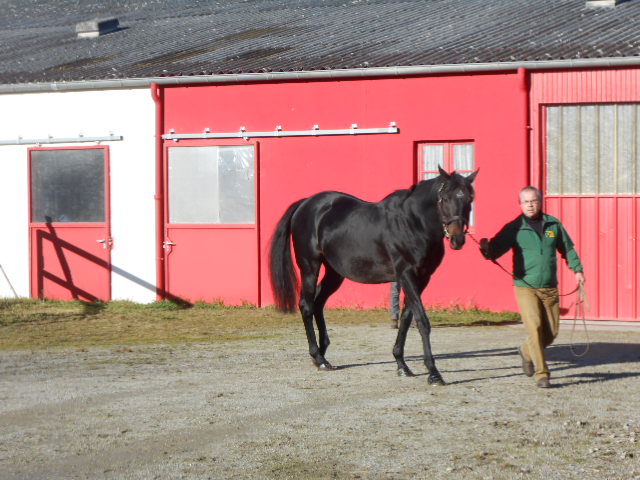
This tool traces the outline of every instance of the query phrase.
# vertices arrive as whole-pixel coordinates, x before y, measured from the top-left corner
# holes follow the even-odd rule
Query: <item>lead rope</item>
[[[590,311],[590,307],[584,286],[580,282],[578,289],[575,306],[575,311],[570,338],[570,350],[575,357],[582,357],[587,354],[590,348],[590,341],[585,319],[585,314],[584,303],[586,302],[587,307]],[[574,347],[573,336],[575,332],[577,322],[579,317],[581,317],[584,330],[586,337],[586,344],[585,349],[581,354],[577,354]]]
[[[584,303],[587,302],[587,308],[590,309],[585,289],[582,283],[579,283],[577,287],[569,293],[561,294],[559,292],[558,296],[567,296],[577,292],[575,306],[575,312],[573,322],[573,327],[570,336],[570,349],[572,354],[576,357],[582,357],[590,350],[590,341],[586,324],[585,315]],[[584,330],[587,340],[584,352],[577,354],[575,351],[573,344],[573,337],[579,317],[581,318]],[[496,265],[513,278],[516,278],[515,275],[504,267],[494,259],[489,259]],[[480,242],[471,233],[467,232],[467,235],[472,238],[473,241],[480,246]],[[536,288],[529,284],[523,279],[519,279],[532,288]]]

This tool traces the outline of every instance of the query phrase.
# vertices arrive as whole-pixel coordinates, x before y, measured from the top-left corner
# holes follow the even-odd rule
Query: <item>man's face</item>
[[[535,191],[525,190],[527,191],[522,192],[520,196],[521,201],[520,205],[523,213],[527,218],[532,218],[538,215],[541,210],[541,204],[539,200]]]

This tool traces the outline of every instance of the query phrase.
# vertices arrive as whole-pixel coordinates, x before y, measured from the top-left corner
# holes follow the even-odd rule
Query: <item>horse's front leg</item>
[[[446,384],[442,376],[436,367],[430,344],[430,335],[431,327],[429,319],[421,303],[420,303],[419,308],[422,312],[422,316],[418,317],[417,323],[418,329],[422,338],[424,355],[424,362],[429,372],[428,381],[429,385],[444,385]]]
[[[424,362],[429,373],[428,379],[428,383],[432,385],[445,385],[445,382],[435,365],[435,361],[432,352],[430,342],[430,334],[431,328],[429,320],[419,295],[421,291],[417,288],[415,283],[410,281],[406,281],[402,284],[406,299],[405,304],[408,304],[416,321],[422,339],[424,356]]]
[[[400,319],[397,337],[394,345],[393,352],[394,357],[397,363],[397,375],[405,377],[410,377],[415,376],[406,363],[404,357],[404,351],[407,335],[413,316],[410,309],[404,308]]]

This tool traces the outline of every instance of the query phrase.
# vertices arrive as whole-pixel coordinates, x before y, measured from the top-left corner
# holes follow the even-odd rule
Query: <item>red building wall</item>
[[[272,297],[268,277],[266,253],[270,236],[275,224],[290,202],[329,189],[342,191],[376,202],[393,190],[410,186],[415,180],[417,142],[470,140],[474,142],[476,167],[482,169],[476,180],[475,237],[491,236],[507,221],[518,215],[517,192],[527,182],[526,101],[520,77],[514,73],[400,78],[179,87],[166,88],[164,128],[180,133],[202,132],[208,127],[214,132],[236,132],[243,125],[247,131],[273,131],[277,125],[284,130],[310,130],[316,124],[321,129],[344,129],[355,123],[361,128],[385,127],[394,121],[400,133],[389,134],[249,139],[248,143],[259,143],[260,288],[262,305],[272,304]],[[459,253],[448,249],[443,263],[424,293],[425,304],[448,306],[453,304],[497,311],[516,308],[508,276],[479,255],[477,245],[468,239],[467,245]],[[373,308],[388,305],[388,285],[360,285],[346,282],[330,301],[330,306]],[[211,145],[246,142],[240,140],[211,141]]]
[[[640,320],[640,211],[640,195],[563,195],[548,198],[545,207],[551,214],[560,217],[575,242],[585,268],[587,279],[585,287],[589,302],[588,318],[600,320]],[[531,124],[533,128],[531,175],[536,185],[545,191],[545,137],[544,110],[549,105],[567,105],[621,103],[640,103],[640,68],[618,68],[614,69],[537,72],[531,73],[530,106]],[[569,269],[561,268],[560,273],[560,290],[567,292],[574,288],[575,280]],[[575,295],[561,298],[561,306],[566,313],[572,316],[575,310]]]

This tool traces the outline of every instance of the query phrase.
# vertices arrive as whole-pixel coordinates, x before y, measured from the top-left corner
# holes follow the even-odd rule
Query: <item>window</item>
[[[640,104],[596,104],[573,106],[551,106],[546,108],[546,194],[584,195],[605,194],[640,194]]]
[[[168,175],[169,191],[169,223],[176,224],[255,224],[254,152],[254,146],[200,146],[198,147],[169,147]]]
[[[425,180],[439,176],[438,165],[448,172],[455,170],[462,175],[466,176],[472,173],[475,169],[474,146],[472,143],[425,143],[419,145],[419,151],[418,180]]]
[[[105,204],[105,148],[75,148],[69,149],[35,150],[30,151],[31,164],[31,222],[104,222],[106,217]]]
[[[436,143],[423,143],[418,145],[418,180],[427,180],[439,176],[438,166],[441,166],[445,171],[450,172],[455,170],[463,176],[467,176],[475,171],[475,163],[474,144],[469,142],[440,142]],[[470,226],[474,224],[474,208],[472,205],[472,210],[470,216]]]

